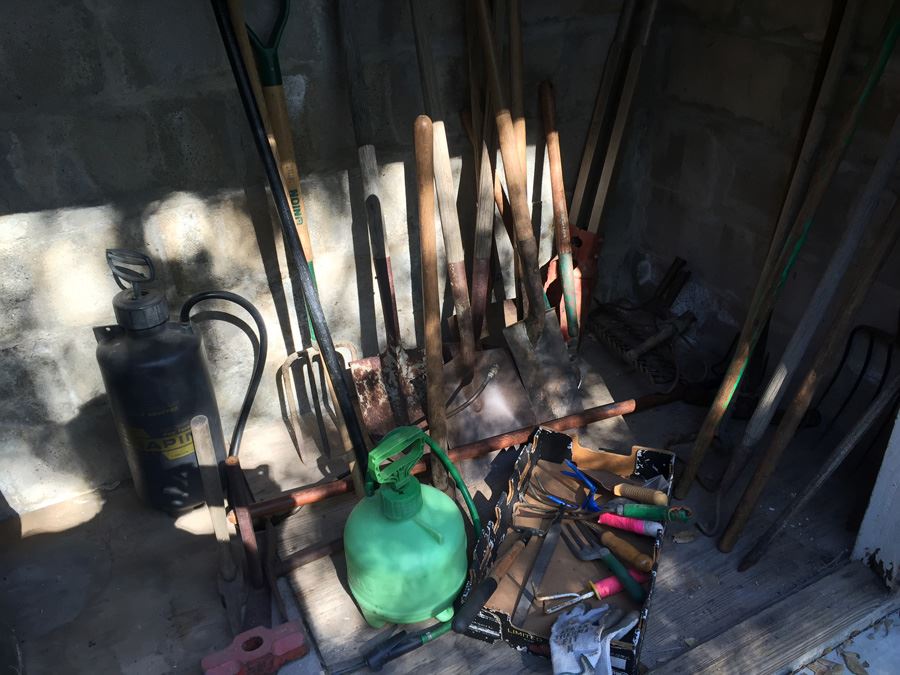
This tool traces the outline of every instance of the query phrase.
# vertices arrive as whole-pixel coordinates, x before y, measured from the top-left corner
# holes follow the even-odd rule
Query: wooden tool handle
[[[465,385],[474,377],[474,340],[468,284],[465,267],[465,258],[456,203],[456,194],[444,121],[440,109],[431,50],[428,38],[429,31],[415,0],[410,2],[417,56],[426,110],[433,117],[433,169],[448,271],[448,280],[451,287],[460,338],[460,357],[462,365],[462,380]]]
[[[462,241],[456,204],[456,195],[445,128],[442,121],[433,122],[434,173],[447,265],[448,281],[451,287],[460,338],[460,356],[462,367],[462,380],[465,385],[472,380],[474,373],[474,338],[468,284],[465,266],[465,256]]]
[[[485,0],[476,0],[476,7],[489,85],[495,105],[495,119],[516,233],[519,259],[521,259],[529,305],[529,326],[534,334],[538,334],[543,330],[544,316],[544,298],[538,265],[538,250],[528,209],[525,177],[517,148],[517,142],[510,112],[503,95],[490,19]]]
[[[524,112],[523,76],[524,64],[524,53],[521,28],[521,5],[519,0],[510,0],[508,13],[509,25],[509,39],[511,112],[515,131],[516,141],[523,176],[527,182],[527,145],[526,124]]]
[[[560,254],[566,253],[571,254],[570,230],[563,178],[559,136],[556,128],[555,117],[555,104],[552,84],[548,81],[543,81],[539,87],[542,115],[545,133],[550,170],[552,201],[556,231],[556,239],[557,249]]]
[[[608,548],[619,558],[638,570],[644,572],[651,572],[653,565],[653,559],[648,555],[641,552],[627,541],[609,531],[604,531],[601,535],[601,542]]]
[[[499,582],[506,574],[527,545],[527,539],[520,537],[512,545],[508,550],[495,561],[490,576]]]
[[[576,295],[573,267],[570,225],[566,201],[559,137],[555,122],[555,103],[552,85],[548,80],[540,84],[540,96],[550,173],[556,244],[558,256],[558,274],[562,285],[568,330],[571,337],[579,334]]]
[[[313,254],[311,241],[302,194],[291,126],[283,85],[262,87],[268,113],[268,120],[275,143],[281,176],[291,207],[295,226],[308,262],[312,270]]]
[[[446,410],[444,404],[444,386],[437,260],[434,208],[433,154],[433,126],[430,118],[422,114],[414,122],[414,139],[419,220],[422,281],[427,393],[427,414],[430,435],[443,447],[447,437]]]
[[[668,506],[668,497],[664,492],[640,486],[633,485],[626,483],[621,483],[614,486],[613,491],[614,495],[647,504],[661,506]]]
[[[252,48],[246,26],[243,8],[243,0],[227,0],[227,9],[234,29],[242,59],[246,67],[248,76],[255,99],[264,123],[268,123],[268,117],[260,79],[258,73]],[[268,141],[272,142],[271,135]]]
[[[230,580],[235,577],[237,570],[232,554],[224,504],[224,496],[220,479],[218,463],[207,417],[203,415],[197,415],[191,421],[191,430],[194,448],[196,454],[208,510],[220,551],[220,570],[223,579]]]
[[[523,538],[519,538],[505,553],[496,560],[488,577],[478,584],[470,593],[463,604],[455,614],[452,625],[453,630],[458,633],[464,633],[474,619],[496,590],[502,577],[506,574],[517,558],[525,548],[527,541]]]
[[[600,229],[612,187],[612,183],[615,173],[636,88],[643,58],[655,16],[658,0],[651,0],[646,12],[639,43],[633,48],[630,59],[606,153],[600,178],[586,229],[595,235]]]

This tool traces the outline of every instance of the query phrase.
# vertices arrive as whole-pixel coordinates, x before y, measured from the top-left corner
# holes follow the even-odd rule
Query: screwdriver
[[[402,630],[376,646],[356,660],[345,666],[332,671],[332,675],[341,675],[359,670],[367,667],[373,671],[380,671],[386,663],[406,654],[438,638],[451,630],[451,622],[447,621],[425,629],[411,633]]]

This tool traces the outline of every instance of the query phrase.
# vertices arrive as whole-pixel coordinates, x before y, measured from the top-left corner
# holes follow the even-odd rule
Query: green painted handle
[[[686,507],[671,507],[643,504],[620,504],[615,507],[616,514],[628,517],[659,522],[681,522],[685,523],[690,521],[693,515],[691,510]]]
[[[646,596],[645,590],[628,572],[619,560],[607,549],[607,554],[601,557],[601,560],[619,580],[625,590],[631,598],[638,602],[643,602]]]
[[[253,48],[261,83],[264,87],[273,86],[281,86],[282,80],[278,51],[281,39],[289,14],[290,0],[281,0],[279,14],[270,33],[268,41],[264,43],[248,25],[247,32]]]

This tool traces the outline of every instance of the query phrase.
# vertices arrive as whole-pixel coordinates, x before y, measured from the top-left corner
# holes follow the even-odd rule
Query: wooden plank
[[[880,574],[886,584],[895,590],[900,588],[900,539],[895,534],[900,531],[900,512],[897,508],[900,500],[900,415],[893,428],[882,463],[853,551],[853,558],[863,560]]]
[[[373,630],[364,621],[346,586],[346,570],[343,554],[338,554],[309,564],[291,573],[288,577],[318,652],[325,666],[330,669],[358,657],[361,652],[387,635],[386,629]],[[529,655],[522,655],[504,643],[489,644],[454,634],[446,634],[434,645],[428,645],[384,667],[383,673],[401,673],[424,668],[443,673],[531,672],[549,669],[549,660]],[[284,555],[311,544],[340,536],[345,520],[358,500],[352,494],[305,507],[279,526],[279,553]],[[481,492],[487,500],[492,490],[482,481],[472,488],[473,495]]]
[[[788,673],[815,659],[849,637],[851,633],[862,629],[900,606],[900,595],[888,593],[872,572],[859,563],[851,562],[828,576],[730,628],[715,638],[698,646],[652,672],[669,675],[715,673],[719,675],[753,673]]]
[[[824,567],[843,554],[852,545],[852,536],[841,527],[850,505],[845,493],[835,490],[824,490],[771,547],[768,553],[757,565],[743,573],[737,572],[737,561],[791,499],[791,493],[802,476],[808,475],[815,448],[798,448],[794,460],[778,475],[740,545],[733,554],[724,555],[716,549],[714,538],[697,537],[692,543],[682,544],[666,541],[661,551],[661,563],[641,656],[642,662],[652,668],[690,649],[684,640],[703,642],[817,580],[825,572]],[[712,499],[704,492],[695,489],[690,503],[705,520],[712,512]],[[722,506],[722,513],[728,515],[730,500]]]

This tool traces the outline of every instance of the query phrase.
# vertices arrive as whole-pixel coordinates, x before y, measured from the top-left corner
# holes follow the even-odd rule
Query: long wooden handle
[[[414,140],[419,221],[422,282],[427,394],[427,414],[430,435],[443,447],[447,437],[446,409],[444,403],[444,385],[437,260],[434,208],[433,153],[433,122],[424,114],[415,119],[414,130]]]
[[[268,120],[278,152],[279,168],[292,211],[295,226],[315,282],[313,263],[313,252],[300,181],[288,109],[283,85],[262,87],[268,113]]]
[[[509,24],[509,39],[511,111],[522,173],[527,181],[527,143],[526,124],[524,112],[523,76],[524,64],[524,53],[521,28],[521,5],[519,0],[510,0],[508,16]]]
[[[446,257],[448,280],[451,287],[460,338],[460,356],[462,367],[462,380],[465,385],[474,377],[474,336],[464,253],[456,205],[456,197],[445,128],[442,121],[433,121],[434,171],[435,183]]]
[[[517,239],[518,254],[521,260],[529,304],[529,316],[528,321],[533,337],[543,331],[544,317],[544,299],[538,264],[538,250],[528,209],[525,177],[522,168],[510,111],[506,104],[501,85],[496,52],[491,27],[491,21],[485,0],[476,0],[476,6],[484,56],[491,94],[495,102],[495,118]]]
[[[640,40],[632,51],[615,119],[602,169],[599,183],[586,228],[590,232],[596,234],[600,229],[610,194],[625,131],[630,115],[630,111],[637,85],[643,58],[655,16],[658,0],[651,0],[644,23]]]
[[[265,123],[268,124],[268,116],[261,84],[255,63],[255,58],[247,30],[245,20],[243,8],[243,0],[227,0],[228,13],[234,29],[242,59],[246,67],[252,90],[258,107]],[[270,135],[269,141],[273,140]]]
[[[456,194],[444,121],[439,109],[436,80],[429,40],[429,31],[415,0],[410,3],[420,75],[427,112],[432,116],[434,176],[448,271],[448,276],[453,298],[460,338],[460,357],[462,365],[462,381],[467,384],[474,377],[474,339],[468,283],[465,267],[465,257],[456,205]]]
[[[609,47],[601,76],[601,80],[577,176],[569,213],[572,223],[579,224],[590,174],[601,139],[601,135],[609,125],[609,117],[616,106],[613,94],[625,63],[622,58],[636,4],[636,0],[624,0],[620,13],[613,41]]]
[[[552,85],[546,81],[540,84],[540,95],[550,172],[552,198],[559,269],[569,335],[578,336],[578,321],[569,218],[566,202],[559,137],[555,122],[555,104]]]

